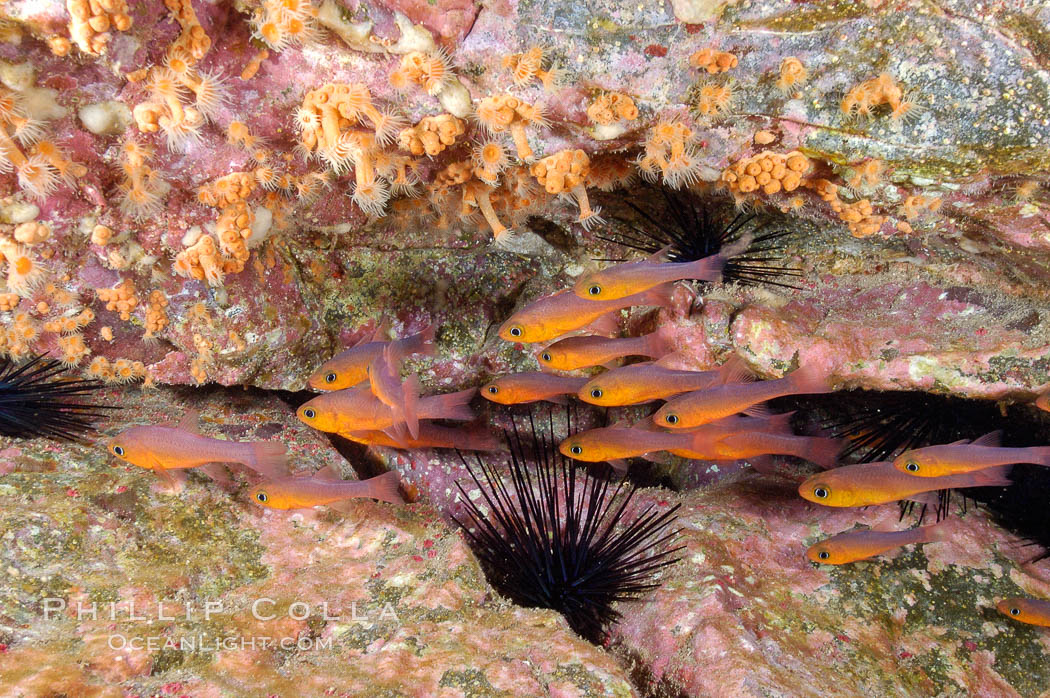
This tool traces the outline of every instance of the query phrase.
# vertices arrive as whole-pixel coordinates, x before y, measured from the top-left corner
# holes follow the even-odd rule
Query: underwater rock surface
[[[0,492],[7,504],[0,511],[4,580],[0,611],[0,683],[4,695],[126,696],[131,695],[491,695],[628,696],[636,693],[614,657],[576,637],[555,612],[518,608],[494,596],[464,540],[426,504],[395,507],[370,501],[357,503],[349,514],[290,515],[253,506],[238,489],[227,491],[194,475],[181,495],[158,494],[151,489],[158,479],[149,471],[116,462],[104,449],[4,440]],[[290,446],[294,467],[304,470],[343,460],[325,441],[286,417],[292,412],[279,400],[252,395],[159,392],[145,397],[132,392],[122,398],[142,419],[160,422],[174,404],[201,409],[203,433],[241,438],[279,438]]]
[[[67,17],[63,2],[6,2],[3,84],[23,97],[49,137],[86,174],[34,201],[12,171],[0,177],[9,194],[0,207],[0,233],[29,220],[47,225],[51,237],[33,246],[34,258],[96,313],[83,338],[91,356],[142,361],[155,382],[240,384],[297,390],[315,364],[390,317],[401,334],[435,322],[448,363],[430,378],[462,385],[476,380],[479,367],[503,368],[492,329],[514,305],[560,287],[608,249],[562,243],[583,233],[578,227],[557,234],[565,256],[530,234],[518,244],[530,257],[489,248],[487,223],[455,212],[460,189],[436,184],[440,171],[471,156],[465,141],[410,164],[423,198],[391,198],[384,218],[372,222],[351,199],[352,177],[343,173],[317,195],[255,188],[245,201],[252,213],[248,249],[215,285],[173,273],[180,256],[215,229],[217,212],[197,195],[219,178],[291,156],[296,142],[295,115],[306,91],[330,83],[362,83],[377,106],[395,108],[409,124],[508,91],[543,107],[549,127],[527,127],[525,134],[537,159],[573,147],[629,170],[659,124],[678,118],[689,124],[695,174],[703,182],[721,181],[730,167],[764,152],[802,152],[813,165],[805,185],[791,193],[733,192],[745,201],[801,215],[800,235],[788,250],[806,261],[804,293],[757,298],[731,290],[728,336],[766,375],[779,375],[798,355],[826,360],[844,386],[930,389],[970,396],[1024,399],[1050,381],[1045,284],[1050,233],[1043,207],[1045,162],[1049,139],[1046,9],[1035,3],[1006,7],[911,4],[875,7],[784,2],[565,5],[561,3],[347,3],[332,20],[323,12],[313,40],[263,54],[251,33],[267,3],[202,5],[180,20],[193,37],[201,71],[224,76],[225,99],[180,151],[169,150],[160,134],[137,134],[132,111],[151,99],[144,70],[162,63],[177,37],[164,4],[153,0],[130,7],[131,28],[113,32],[100,56],[60,45]],[[387,78],[409,52],[439,46],[454,52],[455,100],[434,98],[416,86],[397,93]],[[133,135],[149,147],[148,169],[166,183],[155,213],[137,220],[121,209],[122,145]],[[538,81],[515,87],[502,59],[537,44],[563,76],[555,89],[545,91]],[[598,131],[586,108],[611,90],[630,96],[639,116]],[[859,116],[846,97],[882,74],[892,76],[894,95]],[[735,67],[719,74],[691,65],[690,56],[705,47],[734,55]],[[570,226],[572,206],[541,194],[527,213]],[[155,290],[167,300],[158,345],[136,341],[152,325],[146,297]],[[126,281],[136,302],[124,319],[95,297]],[[233,123],[244,123],[269,157],[255,161],[245,142],[229,135]],[[728,339],[690,334],[699,362]],[[83,120],[81,106],[114,105],[110,119]],[[36,350],[70,349],[47,330],[34,341]],[[320,170],[294,157],[286,163],[290,178]],[[619,195],[599,193],[593,180],[590,196],[608,208]],[[452,206],[427,204],[439,190],[452,196]],[[724,104],[702,90],[705,86],[728,90]],[[787,58],[797,59],[802,72],[785,73]],[[100,224],[113,234],[100,240],[92,231]]]

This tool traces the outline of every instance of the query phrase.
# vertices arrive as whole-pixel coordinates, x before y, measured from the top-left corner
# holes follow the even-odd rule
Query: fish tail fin
[[[463,430],[462,433],[462,442],[456,445],[462,450],[479,451],[496,451],[501,449],[502,445],[499,439],[484,425],[476,425]]]
[[[667,282],[638,294],[638,300],[637,305],[649,305],[665,307],[670,307],[673,303],[673,295],[676,287],[674,282]]]
[[[821,437],[800,437],[807,439],[803,458],[816,464],[825,470],[833,468],[838,464],[838,458],[845,445],[841,440]]]
[[[435,325],[431,324],[420,332],[392,343],[395,347],[393,351],[397,362],[400,363],[403,358],[416,354],[426,356],[434,356],[436,349],[434,342],[436,331]]]
[[[676,337],[674,325],[666,324],[661,326],[654,332],[650,333],[645,336],[645,351],[644,355],[657,359],[667,356],[675,351],[674,341]]]
[[[689,263],[688,278],[697,280],[716,281],[721,280],[723,270],[730,257],[724,253],[718,253]]]
[[[1033,455],[1032,462],[1039,465],[1050,466],[1050,446],[1043,447],[1035,447],[1030,450]]]
[[[790,374],[793,391],[797,394],[816,394],[832,392],[828,374],[818,363],[810,363],[798,368]]]
[[[471,421],[475,416],[469,404],[476,391],[474,388],[425,398],[421,401],[419,417],[435,419],[443,419],[461,421]]]
[[[367,479],[361,483],[368,486],[364,492],[364,496],[370,497],[378,500],[394,504],[404,503],[404,499],[400,492],[400,474],[396,471],[389,471],[380,475]]]
[[[791,419],[795,412],[795,411],[780,413],[771,415],[766,421],[763,430],[769,433],[780,434],[788,434],[793,433],[791,426]]]
[[[285,444],[274,441],[262,441],[247,444],[248,454],[243,464],[267,479],[272,479],[288,476],[287,450]]]
[[[406,379],[402,385],[403,397],[403,406],[402,413],[409,433],[413,439],[418,439],[419,435],[419,421],[418,414],[419,392],[419,382],[418,377],[413,375]]]
[[[735,240],[726,246],[717,255],[727,261],[748,251],[754,241],[754,236],[750,233],[745,233]]]
[[[952,535],[949,530],[948,525],[951,519],[945,519],[937,523],[929,526],[923,527],[923,538],[921,542],[944,542],[952,539]]]

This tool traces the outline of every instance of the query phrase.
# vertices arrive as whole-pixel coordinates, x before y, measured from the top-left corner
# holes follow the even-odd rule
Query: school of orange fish
[[[513,314],[498,331],[504,341],[542,345],[536,355],[542,371],[505,375],[481,387],[483,397],[504,405],[543,401],[565,404],[570,396],[594,405],[612,407],[666,401],[651,416],[634,425],[619,424],[569,435],[558,447],[565,456],[585,462],[605,462],[624,473],[629,458],[667,452],[683,458],[719,462],[746,460],[758,471],[766,472],[774,455],[796,456],[819,465],[823,471],[805,480],[797,491],[807,501],[833,507],[858,507],[904,500],[926,502],[942,489],[1007,485],[1012,463],[1050,464],[1050,447],[1008,448],[999,446],[998,431],[975,440],[908,450],[891,462],[837,466],[841,441],[792,433],[788,414],[772,414],[765,403],[776,397],[833,392],[829,377],[816,367],[804,365],[780,379],[755,381],[740,359],[732,359],[713,371],[693,371],[670,368],[676,361],[672,339],[664,329],[641,337],[619,338],[621,310],[635,306],[669,306],[676,280],[717,280],[730,251],[691,263],[667,263],[655,258],[615,265],[581,278],[574,287],[540,299]],[[417,377],[400,378],[405,357],[433,354],[434,328],[390,342],[382,325],[370,340],[363,341],[326,361],[308,380],[309,387],[322,393],[298,407],[297,418],[311,427],[365,444],[401,448],[500,449],[498,441],[483,427],[447,427],[431,420],[470,421],[475,417],[468,404],[476,390],[421,397]],[[107,449],[123,461],[154,471],[171,490],[180,488],[186,469],[197,468],[216,480],[228,479],[220,463],[242,464],[262,479],[250,489],[250,498],[261,506],[283,510],[330,506],[338,509],[349,499],[365,497],[393,503],[403,502],[396,471],[361,481],[344,481],[334,471],[296,477],[288,476],[285,447],[277,442],[235,442],[204,437],[197,430],[197,413],[189,413],[179,425],[134,426],[111,439]],[[839,565],[867,559],[907,545],[945,540],[942,523],[899,531],[854,530],[810,545],[805,554],[813,563]],[[1050,600],[1006,597],[996,604],[1001,613],[1020,622],[1050,627]],[[598,367],[609,368],[596,376],[567,376],[552,372]],[[646,357],[651,361],[614,366],[626,357]]]

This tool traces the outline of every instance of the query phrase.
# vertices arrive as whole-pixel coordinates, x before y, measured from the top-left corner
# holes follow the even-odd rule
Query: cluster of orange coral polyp
[[[548,194],[560,194],[567,191],[571,192],[576,199],[580,210],[578,221],[586,227],[596,222],[600,222],[599,210],[591,208],[585,187],[585,181],[590,172],[590,159],[582,149],[560,151],[533,164],[530,171]]]
[[[877,77],[863,82],[851,89],[841,101],[840,108],[843,113],[848,116],[867,116],[880,105],[888,105],[891,111],[891,116],[896,119],[901,118],[910,110],[912,104],[905,100],[903,91],[888,73],[882,73]]]
[[[106,309],[118,312],[122,320],[126,321],[130,320],[130,314],[138,305],[139,301],[136,294],[133,282],[129,279],[126,279],[114,288],[103,288],[95,289],[99,300],[106,303]]]
[[[192,57],[191,64],[202,59],[210,49],[211,41],[201,25],[192,6],[190,0],[165,0],[165,6],[173,14],[181,29],[180,35],[169,49],[169,55],[183,55]]]
[[[805,186],[818,194],[824,201],[829,203],[831,207],[843,221],[847,222],[850,232],[856,237],[865,237],[875,234],[886,220],[886,216],[879,216],[874,214],[871,203],[867,198],[851,204],[846,204],[840,200],[838,194],[839,186],[825,179],[821,178],[804,182]]]
[[[710,48],[704,48],[690,55],[689,62],[691,66],[705,70],[710,74],[714,74],[723,73],[737,66],[739,61],[734,54],[727,52],[720,51]]]
[[[553,89],[558,80],[558,71],[552,70],[543,70],[544,59],[542,47],[534,46],[524,52],[505,56],[502,61],[503,67],[511,71],[514,84],[519,87],[525,86],[534,79],[539,79],[546,89]]]
[[[156,289],[150,292],[145,318],[146,322],[146,331],[143,338],[149,338],[154,336],[168,326],[169,321],[166,309],[168,305],[168,301],[162,290]]]
[[[733,193],[748,194],[760,190],[767,195],[794,191],[802,184],[803,176],[812,168],[812,163],[807,157],[796,151],[783,154],[772,151],[763,151],[749,158],[741,160],[727,168],[722,174],[721,179]]]
[[[91,55],[100,55],[105,49],[112,36],[111,30],[126,31],[131,28],[132,22],[124,0],[67,0],[66,5],[70,15],[70,34],[72,39],[82,51]]]
[[[457,138],[465,133],[465,126],[462,120],[450,114],[439,115],[426,117],[414,126],[402,130],[399,135],[399,145],[401,149],[409,152],[413,155],[418,156],[425,154],[432,157],[438,155],[446,148],[454,144]]]
[[[604,94],[594,101],[587,109],[587,115],[591,122],[600,125],[610,125],[619,121],[632,121],[638,118],[638,110],[632,98],[623,94],[614,92]]]
[[[729,84],[712,84],[701,85],[696,102],[696,110],[703,116],[717,116],[728,111],[733,101],[733,87]]]
[[[512,95],[506,94],[487,97],[479,102],[476,114],[478,121],[493,134],[509,131],[515,144],[518,158],[525,162],[533,160],[534,154],[528,142],[524,128],[529,125],[543,125],[545,121],[540,109]]]
[[[263,0],[253,19],[256,38],[262,41],[271,49],[279,51],[292,44],[303,45],[313,42],[316,38],[316,31],[314,21],[318,15],[318,11],[309,0]]]
[[[776,84],[780,90],[786,92],[796,85],[803,83],[807,78],[807,72],[804,66],[798,58],[791,56],[782,59],[779,69],[779,76]]]
[[[244,200],[255,190],[256,178],[252,173],[242,172],[236,172],[214,180],[208,184],[203,185],[198,191],[198,198],[201,203],[214,207],[225,207]]]
[[[446,55],[441,52],[430,54],[418,51],[414,51],[403,56],[399,68],[390,75],[390,82],[395,88],[402,89],[410,84],[416,84],[423,88],[429,95],[436,95],[440,93],[451,78],[451,66]]]
[[[644,151],[636,163],[644,178],[654,182],[661,176],[668,185],[675,188],[696,181],[698,176],[699,160],[694,147],[695,141],[695,133],[677,118],[658,122],[653,127],[645,143]]]

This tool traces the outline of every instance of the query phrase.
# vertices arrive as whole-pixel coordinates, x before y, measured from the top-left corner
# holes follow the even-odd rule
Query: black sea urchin
[[[650,576],[657,570],[675,562],[678,549],[669,547],[679,530],[669,530],[679,505],[660,512],[653,505],[636,515],[626,513],[636,488],[622,484],[611,486],[609,480],[586,473],[578,481],[573,465],[556,450],[552,417],[548,434],[539,434],[530,413],[531,434],[522,436],[516,425],[506,436],[510,452],[510,484],[509,488],[492,465],[476,456],[476,468],[463,460],[489,511],[484,514],[458,483],[470,521],[456,520],[468,537],[494,587],[522,606],[551,608],[561,613],[577,633],[592,642],[600,642],[607,627],[621,616],[613,602],[634,600],[660,585]]]
[[[800,269],[784,265],[785,253],[782,242],[792,231],[778,230],[766,231],[772,221],[756,214],[740,212],[730,213],[729,207],[705,202],[692,192],[671,190],[646,184],[640,189],[648,195],[644,207],[626,197],[623,202],[639,216],[640,220],[615,219],[630,227],[630,232],[621,232],[611,237],[598,236],[604,240],[652,254],[668,246],[668,262],[691,262],[717,253],[746,232],[753,237],[746,250],[730,259],[723,268],[722,277],[725,281],[734,281],[746,285],[767,285],[797,289],[787,279],[802,277]]]
[[[37,356],[18,366],[9,358],[0,359],[0,435],[25,438],[44,437],[73,440],[92,427],[92,421],[103,416],[97,411],[116,408],[79,401],[99,389],[102,384],[96,381],[64,378],[65,370],[59,361],[41,356]]]

